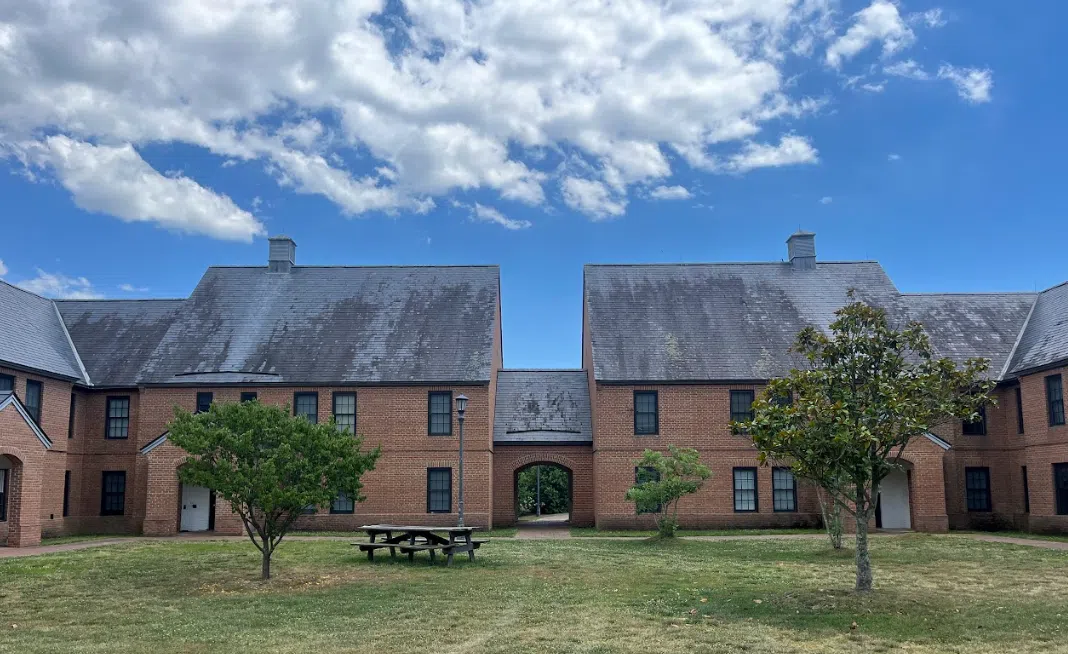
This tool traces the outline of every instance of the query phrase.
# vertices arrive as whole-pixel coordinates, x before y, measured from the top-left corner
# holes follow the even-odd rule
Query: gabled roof
[[[495,444],[540,443],[592,443],[591,407],[586,373],[581,370],[501,370],[497,377],[493,438]]]
[[[283,383],[378,383],[489,382],[499,288],[499,269],[495,266],[433,267],[294,267],[287,273],[270,273],[266,267],[210,267],[143,365],[139,381],[146,384],[168,384],[248,381]]]
[[[892,308],[900,294],[877,262],[818,262],[813,269],[801,269],[788,263],[747,263],[647,265],[586,265],[585,270],[585,308],[589,322],[595,378],[600,381],[653,381],[762,380],[786,374],[801,362],[788,353],[800,329],[811,325],[825,330],[834,318],[834,311],[848,302],[847,292],[854,288],[858,298],[876,306]]]
[[[69,380],[88,381],[76,351],[69,338],[65,327],[52,301],[4,282],[0,280],[0,360],[20,367],[38,371]]]
[[[1037,297],[1035,293],[973,293],[969,294],[906,294],[901,296],[901,306],[907,319],[922,323],[938,356],[946,357],[960,364],[968,358],[980,357],[990,359],[989,376],[993,378],[999,377],[1025,324]]]
[[[151,300],[58,300],[56,304],[73,341],[86,366],[94,386],[135,386],[139,380],[141,369],[175,319],[184,300],[155,299]]]
[[[0,411],[10,408],[18,412],[27,425],[34,433],[43,446],[47,449],[51,449],[53,445],[52,441],[48,437],[33,419],[14,393],[8,392],[0,392]]]
[[[1032,313],[1009,365],[1009,373],[1013,375],[1034,369],[1052,365],[1068,360],[1068,281],[1046,290],[1039,294]]]

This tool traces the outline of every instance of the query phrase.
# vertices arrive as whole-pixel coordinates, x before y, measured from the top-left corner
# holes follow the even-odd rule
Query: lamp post
[[[466,396],[462,394],[456,398],[457,415],[459,426],[459,477],[458,500],[458,527],[464,527],[464,429],[465,412],[468,400]]]

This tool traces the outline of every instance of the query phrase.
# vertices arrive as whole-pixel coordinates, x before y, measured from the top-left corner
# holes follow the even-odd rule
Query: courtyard
[[[876,591],[867,596],[854,595],[852,550],[833,552],[823,539],[810,537],[664,541],[623,539],[526,540],[496,536],[473,563],[461,561],[451,568],[428,565],[426,559],[369,562],[345,538],[286,541],[276,554],[274,580],[259,582],[259,552],[242,540],[131,540],[82,550],[0,560],[0,651],[41,652],[251,652],[431,651],[440,652],[782,652],[786,651],[1031,652],[1068,651],[1068,551],[981,541],[966,535],[906,534],[873,538]]]

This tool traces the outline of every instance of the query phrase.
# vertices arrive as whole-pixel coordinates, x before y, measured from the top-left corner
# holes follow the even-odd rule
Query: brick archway
[[[4,460],[1,465],[3,500],[3,522],[0,522],[0,544],[9,547],[20,547],[39,544],[40,537],[39,494],[32,493],[28,479],[28,472],[23,453],[17,449],[9,447],[0,447],[0,456]]]
[[[591,446],[518,445],[497,446],[494,451],[493,480],[493,520],[495,525],[508,526],[516,524],[516,480],[518,472],[533,465],[540,464],[560,466],[570,473],[570,524],[577,526],[592,526],[594,518],[593,461]]]

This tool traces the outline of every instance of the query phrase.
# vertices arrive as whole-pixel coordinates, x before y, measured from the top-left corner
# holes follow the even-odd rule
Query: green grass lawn
[[[266,584],[257,581],[258,554],[250,544],[238,542],[136,542],[51,555],[0,560],[0,652],[389,652],[696,652],[949,652],[970,653],[1065,651],[1068,641],[1068,559],[1064,552],[976,541],[965,537],[916,534],[875,540],[873,548],[877,591],[861,598],[852,593],[852,557],[849,551],[834,553],[820,539],[727,541],[498,540],[482,548],[475,563],[460,562],[450,568],[428,565],[426,559],[371,562],[344,541],[292,541],[284,543],[275,558],[275,579]]]
[[[785,528],[781,529],[737,529],[715,530],[693,530],[681,529],[677,531],[677,536],[740,536],[763,535],[819,534],[826,533],[821,529]],[[600,530],[588,527],[572,527],[569,531],[573,537],[651,537],[656,535],[655,530]]]

